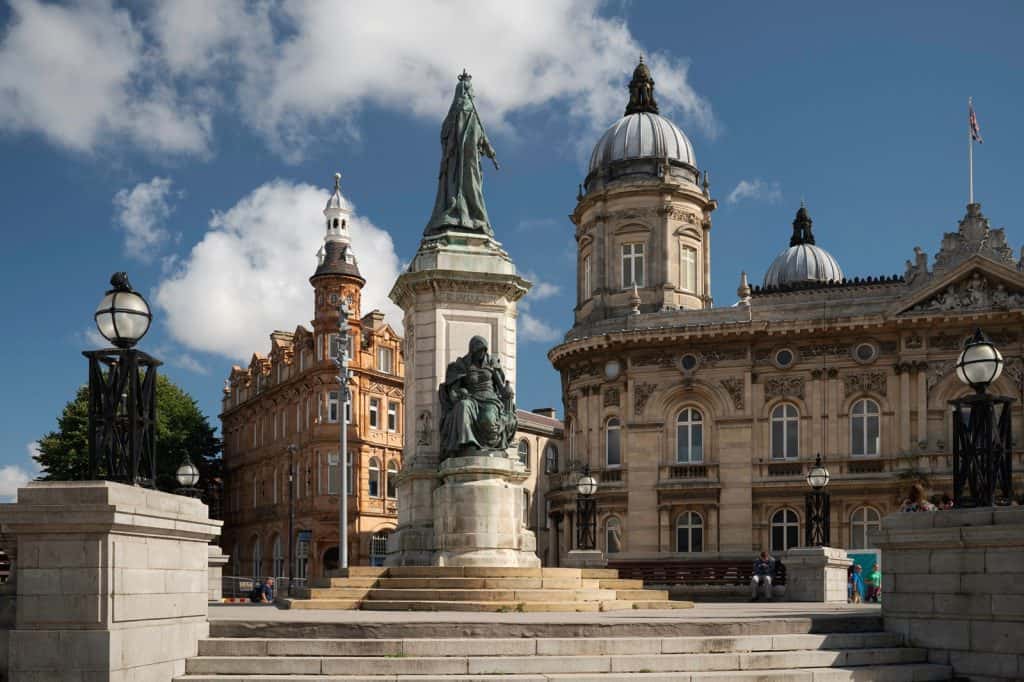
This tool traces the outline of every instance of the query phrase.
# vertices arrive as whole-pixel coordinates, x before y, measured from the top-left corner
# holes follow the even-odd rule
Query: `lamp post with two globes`
[[[590,474],[589,465],[584,465],[581,476],[576,483],[577,491],[577,510],[576,515],[577,549],[584,550],[594,550],[596,546],[596,500],[594,496],[598,487],[596,479]]]
[[[106,292],[93,317],[100,333],[114,347],[82,352],[89,362],[88,440],[89,448],[89,477],[152,487],[156,485],[156,400],[157,368],[162,362],[133,347],[147,332],[153,318],[145,297],[133,290],[124,271],[111,276],[111,289]]]
[[[823,463],[821,455],[817,454],[815,463],[808,472],[805,480],[812,489],[805,495],[805,515],[807,520],[805,538],[805,545],[811,547],[826,546],[830,545],[830,494],[825,490],[830,480],[830,473]]]
[[[1012,433],[1011,410],[1013,398],[989,394],[986,389],[1001,376],[1004,364],[1003,356],[978,328],[973,337],[967,342],[956,363],[957,378],[975,390],[974,394],[949,401],[953,419],[953,497],[955,507],[980,507],[1009,502],[1013,498],[1012,479]]]

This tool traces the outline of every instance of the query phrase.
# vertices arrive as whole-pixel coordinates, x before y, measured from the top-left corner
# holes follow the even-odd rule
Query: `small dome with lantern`
[[[788,248],[779,253],[770,266],[764,278],[764,288],[782,288],[819,283],[840,282],[845,277],[836,259],[826,250],[816,245],[812,229],[813,222],[809,216],[806,208],[802,203],[793,222],[793,234]]]

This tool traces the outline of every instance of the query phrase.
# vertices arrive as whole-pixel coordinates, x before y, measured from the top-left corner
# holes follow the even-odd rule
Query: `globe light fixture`
[[[577,490],[579,495],[588,497],[593,495],[596,493],[598,486],[597,480],[592,476],[588,474],[581,476],[577,483]]]
[[[199,479],[199,472],[188,457],[186,458],[176,471],[176,478],[179,484],[183,488],[194,488]]]
[[[132,348],[148,331],[152,318],[150,307],[142,295],[132,289],[125,272],[118,272],[113,274],[110,281],[112,288],[106,292],[94,314],[94,319],[98,330],[103,337],[118,348],[125,349]]]
[[[809,469],[806,479],[809,486],[816,491],[824,489],[828,484],[830,480],[830,474],[828,470],[823,464],[820,452],[816,458],[815,464]]]
[[[598,488],[598,482],[590,473],[589,465],[584,465],[580,476],[576,482],[577,497],[576,502],[576,540],[577,550],[596,550],[596,533],[597,501],[594,495]]]
[[[1003,369],[1004,361],[1000,352],[985,336],[979,327],[970,341],[967,342],[955,365],[957,377],[964,383],[971,386],[979,394],[984,393],[987,387],[999,378]]]

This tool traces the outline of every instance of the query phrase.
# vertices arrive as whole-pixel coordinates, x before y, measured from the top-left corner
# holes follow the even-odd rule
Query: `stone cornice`
[[[425,270],[416,272],[407,272],[402,274],[395,283],[389,295],[392,301],[404,310],[411,306],[418,293],[429,293],[434,294],[445,293],[457,295],[461,293],[485,294],[493,296],[496,304],[503,298],[513,302],[523,298],[533,284],[518,275],[499,274],[450,270]]]

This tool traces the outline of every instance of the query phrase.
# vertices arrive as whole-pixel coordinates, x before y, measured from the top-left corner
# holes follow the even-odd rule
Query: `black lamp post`
[[[82,352],[89,361],[89,399],[88,420],[89,442],[89,477],[154,487],[156,479],[156,453],[155,449],[157,368],[162,362],[133,347],[149,330],[152,317],[148,304],[143,296],[133,290],[124,271],[111,276],[111,289],[105,293],[94,315],[98,331],[115,347]]]
[[[197,469],[192,462],[187,455],[176,471],[175,476],[180,486],[175,493],[190,497],[199,497],[201,491],[195,486],[200,477]]]
[[[1004,363],[1002,355],[978,328],[972,338],[967,342],[956,363],[956,377],[975,390],[974,394],[950,401],[953,420],[953,494],[955,507],[980,507],[1009,502],[1012,498],[1012,433],[1011,412],[1012,398],[987,394],[987,387],[1000,377]]]
[[[583,550],[594,550],[596,546],[596,500],[594,496],[598,487],[596,479],[590,475],[589,465],[584,465],[581,476],[577,482],[577,521],[576,525],[577,537],[577,548]]]
[[[831,478],[828,469],[824,466],[821,455],[817,454],[815,463],[808,472],[806,480],[812,490],[805,495],[805,515],[807,520],[805,530],[805,545],[810,547],[821,546],[828,546],[830,542],[830,494],[825,490]]]

